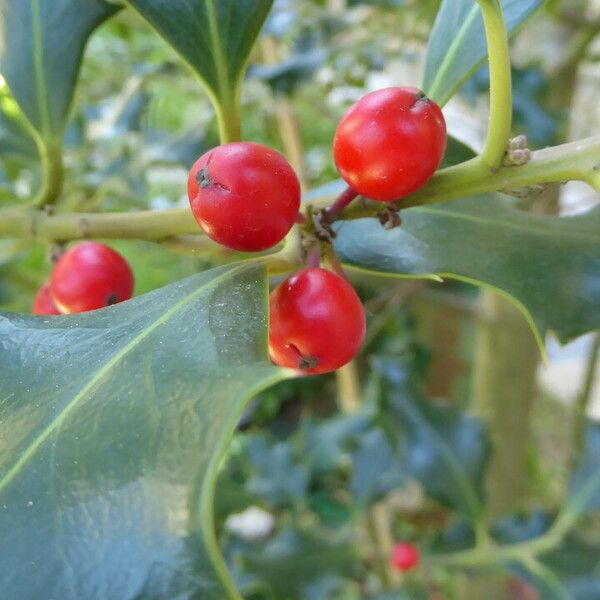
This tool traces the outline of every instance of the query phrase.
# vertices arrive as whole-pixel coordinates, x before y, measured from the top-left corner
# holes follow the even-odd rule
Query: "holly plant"
[[[600,135],[534,150],[513,126],[513,93],[509,39],[540,7],[542,0],[442,0],[429,35],[422,79],[359,91],[330,128],[314,126],[324,144],[325,176],[309,177],[298,158],[291,92],[308,79],[316,99],[328,85],[314,74],[326,62],[339,66],[361,53],[314,49],[319,39],[344,26],[331,3],[312,2],[305,12],[271,0],[0,0],[0,236],[1,302],[18,310],[0,313],[0,587],[2,600],[273,599],[485,597],[460,592],[459,578],[508,576],[519,597],[600,599],[600,545],[582,533],[600,506],[600,425],[577,417],[579,444],[561,505],[532,506],[497,519],[483,483],[497,444],[484,423],[462,407],[426,398],[426,362],[401,296],[444,285],[485,287],[513,303],[528,323],[542,357],[549,332],[564,342],[600,327],[600,210],[563,218],[528,210],[523,201],[555,184],[578,180],[600,193]],[[480,147],[467,143],[446,105],[467,82],[475,83],[483,70],[489,81],[487,133]],[[174,99],[169,116],[177,124],[185,112],[204,113],[191,137],[150,135],[135,147],[134,127],[157,86]],[[187,185],[178,177],[177,201],[144,206],[134,197],[150,193],[133,173],[150,170],[152,152],[186,168]],[[104,79],[131,76],[120,111],[113,115],[111,144],[97,136],[95,149],[83,140],[103,117]],[[127,74],[117,60],[95,63],[83,51],[109,27],[120,31],[137,67]],[[433,3],[343,3],[346,10],[392,18],[401,11],[420,20]],[[403,498],[417,484],[430,517],[420,524],[390,513],[390,498]],[[284,418],[286,394],[302,404],[323,397],[321,409],[288,421]],[[19,273],[29,290],[30,315],[7,302]],[[266,118],[277,117],[283,149],[255,125],[261,110]],[[294,60],[279,60],[273,46],[287,37],[299,39]],[[332,372],[337,372],[341,409],[326,411]],[[251,515],[255,534],[240,535],[240,515]],[[362,48],[362,60],[374,60],[375,42]],[[262,107],[245,92],[272,99]]]

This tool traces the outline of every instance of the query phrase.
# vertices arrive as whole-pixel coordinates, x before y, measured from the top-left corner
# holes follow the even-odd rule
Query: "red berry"
[[[305,374],[318,374],[335,370],[352,360],[359,350],[364,340],[366,326],[364,310],[360,300],[353,288],[345,279],[330,271],[319,268],[305,268],[284,281],[270,294],[270,318],[269,347],[271,358],[278,365],[302,370]]]
[[[420,560],[420,553],[417,547],[408,543],[399,543],[393,547],[390,561],[399,571],[406,572],[418,567]]]
[[[263,145],[247,142],[238,142],[220,146],[209,151],[200,157],[193,166],[188,176],[188,195],[193,214],[199,224],[211,239],[229,248],[241,251],[258,251],[272,247],[283,239],[294,223],[300,206],[300,184],[292,167],[281,154]]]
[[[398,87],[379,90],[366,95],[351,107],[338,124],[333,145],[334,161],[341,176],[354,190],[365,197],[380,201],[389,201],[401,198],[419,189],[433,174],[438,167],[444,155],[447,140],[445,120],[439,106],[415,87]]]
[[[56,264],[51,279],[51,288],[52,296],[59,309],[67,313],[78,313],[102,308],[131,298],[133,292],[134,278],[130,266],[121,255],[108,246],[94,242],[83,242],[74,246],[62,255]]]
[[[36,315],[58,315],[62,314],[56,306],[52,298],[50,288],[50,283],[46,282],[40,287],[35,296],[32,309],[32,313]]]

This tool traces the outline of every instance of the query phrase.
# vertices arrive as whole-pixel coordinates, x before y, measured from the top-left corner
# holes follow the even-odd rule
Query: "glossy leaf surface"
[[[88,36],[99,24],[117,11],[118,7],[99,0],[0,0],[0,72],[6,80],[19,106],[33,127],[44,141],[60,140],[66,122],[74,91],[82,55]]]
[[[215,544],[212,526],[212,502],[215,472],[232,431],[249,396],[287,374],[269,364],[266,354],[266,282],[264,268],[247,265],[214,269],[111,308],[74,316],[56,317],[0,316],[0,528],[3,540],[0,555],[1,596],[7,600],[25,599],[98,600],[161,598],[219,600],[236,596]]]
[[[425,92],[440,105],[445,104],[448,100],[485,59],[487,52],[485,33],[480,10],[476,0],[443,0],[430,37],[422,87]],[[543,0],[501,0],[507,30],[510,34],[541,5]]]
[[[339,226],[335,247],[343,261],[359,268],[385,273],[419,276],[436,275],[491,287],[514,300],[543,338],[547,331],[554,331],[563,341],[600,327],[600,207],[579,216],[561,218],[541,216],[521,211],[492,196],[481,196],[430,207],[419,207],[402,211],[402,226],[386,232],[374,218],[345,222]]]

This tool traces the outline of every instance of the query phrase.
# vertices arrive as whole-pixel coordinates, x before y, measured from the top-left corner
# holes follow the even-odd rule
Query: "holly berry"
[[[407,572],[419,566],[420,562],[420,553],[417,547],[409,543],[399,543],[393,547],[390,560],[393,566],[401,572]]]
[[[364,340],[366,326],[364,310],[360,300],[353,288],[346,280],[335,273],[321,268],[306,268],[283,281],[270,295],[270,316],[269,347],[271,359],[278,365],[301,370],[307,374],[317,374],[332,371],[346,364],[357,354]]]
[[[56,306],[51,296],[50,283],[46,281],[39,289],[35,295],[32,309],[32,313],[36,315],[58,315],[62,314]]]
[[[59,309],[67,313],[76,313],[98,309],[132,298],[134,279],[130,266],[122,256],[110,247],[96,242],[82,242],[71,248],[61,256],[55,266],[51,279],[51,293],[55,303]]]
[[[433,174],[438,167],[444,155],[447,139],[445,120],[439,106],[418,89],[413,87],[394,87],[376,91],[366,95],[351,107],[339,122],[334,138],[333,151],[335,164],[343,179],[359,194],[378,201],[389,201],[401,198],[419,189]]]
[[[283,239],[294,223],[300,206],[300,184],[292,167],[282,155],[266,146],[249,142],[238,142],[219,146],[202,155],[193,166],[188,176],[188,196],[193,214],[200,226],[211,239],[231,249],[242,251],[259,251],[272,247]]]

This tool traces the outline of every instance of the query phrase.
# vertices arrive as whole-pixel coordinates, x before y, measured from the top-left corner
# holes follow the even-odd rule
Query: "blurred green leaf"
[[[351,574],[357,567],[356,547],[347,539],[332,533],[328,535],[305,530],[287,529],[267,544],[244,557],[247,569],[265,583],[272,591],[274,598],[289,600],[306,600],[309,596],[309,591],[320,581],[331,576],[340,577]]]
[[[144,598],[197,598],[221,600],[236,596],[213,538],[212,503],[216,469],[247,399],[254,393],[288,374],[267,362],[266,273],[260,266],[238,265],[211,270],[108,309],[62,317],[0,316],[0,521],[3,549],[0,553],[2,596],[8,599],[129,600]]]
[[[381,429],[373,429],[363,436],[356,451],[353,455],[353,473],[350,485],[350,489],[357,503],[362,506],[366,506],[380,499],[389,492],[399,487],[405,481],[405,472],[403,472],[403,465],[396,455],[389,441]]]
[[[397,450],[402,470],[419,481],[429,496],[459,511],[475,521],[481,517],[483,501],[483,479],[489,453],[489,443],[483,424],[468,414],[451,406],[420,399],[410,390],[406,372],[395,360],[379,358],[373,361],[373,367],[381,379],[383,400],[392,425],[398,446]]]
[[[384,231],[375,218],[343,222],[337,229],[336,250],[344,262],[364,270],[418,276],[436,275],[490,287],[508,297],[519,306],[536,332],[540,343],[548,331],[553,331],[563,341],[598,328],[600,323],[600,206],[583,215],[560,218],[536,215],[518,210],[506,204],[497,197],[481,196],[430,207],[419,207],[402,211],[402,226],[389,231]]]
[[[136,10],[175,50],[204,83],[214,101],[228,110],[235,103],[251,50],[274,0],[169,0],[125,0],[126,4]]]
[[[577,468],[573,474],[570,484],[569,497],[566,511],[577,515],[600,508],[600,423],[590,421],[587,425],[585,439],[585,445]]]
[[[88,36],[98,25],[116,12],[118,7],[99,0],[0,0],[0,72],[6,80],[17,103],[37,133],[46,143],[51,141],[59,146],[72,101],[82,55]]]
[[[296,460],[293,449],[288,442],[280,442],[270,445],[264,436],[254,436],[246,441],[246,449],[250,460],[255,470],[247,484],[247,488],[250,493],[260,497],[271,506],[276,507],[289,506],[303,500],[308,490],[310,475],[308,468]]]
[[[477,68],[483,61],[487,55],[485,32],[479,7],[475,0],[443,0],[430,36],[422,87],[425,92],[440,105],[444,105],[449,99]],[[501,0],[508,32],[513,34],[517,27],[541,5],[544,0]]]

